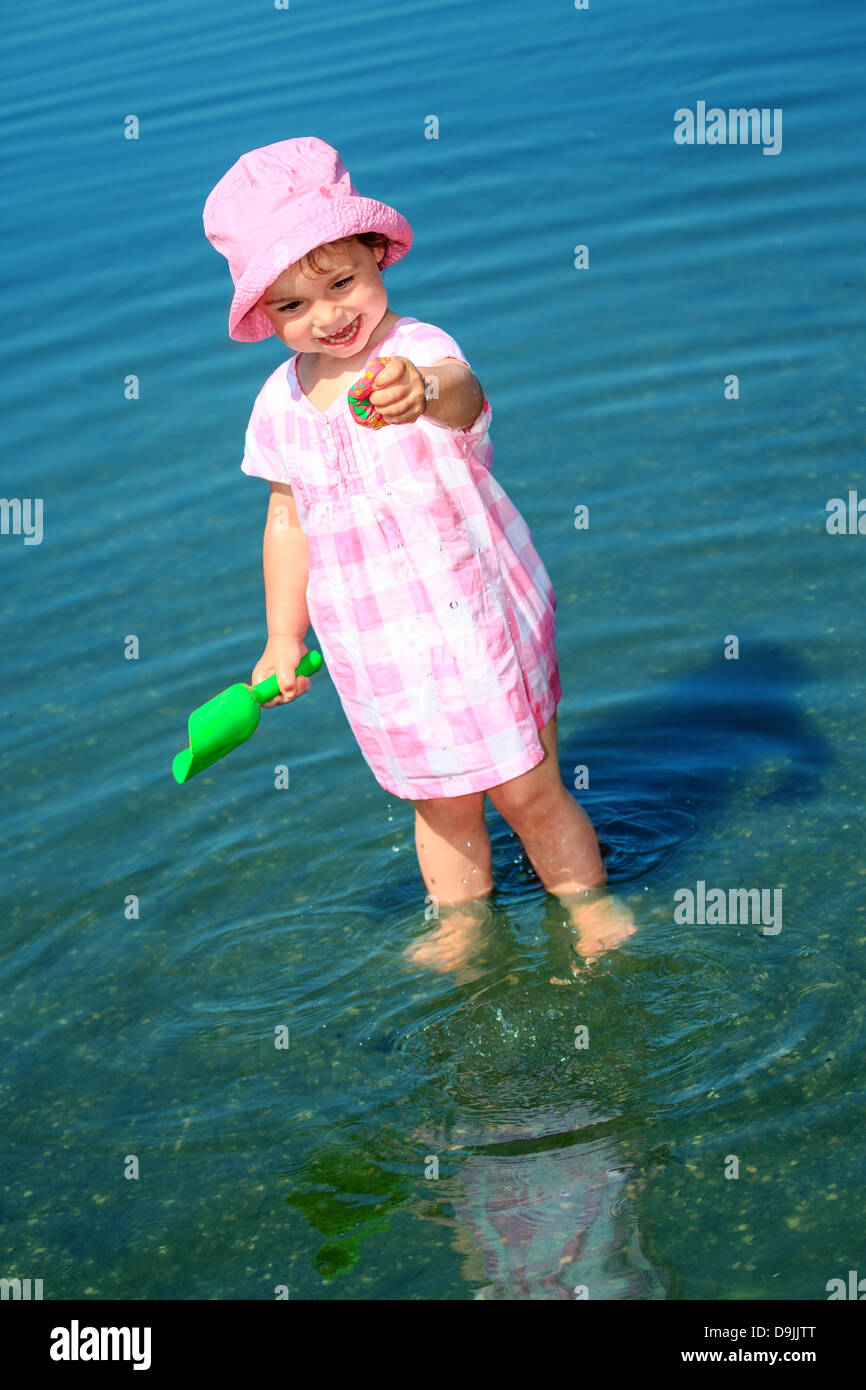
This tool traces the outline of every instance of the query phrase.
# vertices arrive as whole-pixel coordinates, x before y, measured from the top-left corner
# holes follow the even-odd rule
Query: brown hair
[[[380,246],[384,246],[386,255],[389,243],[388,237],[384,234],[374,231],[370,231],[342,238],[320,245],[304,255],[298,263],[302,272],[324,273],[332,262],[329,256],[327,263],[322,263],[321,253],[346,246],[354,240],[356,240],[371,249]]]

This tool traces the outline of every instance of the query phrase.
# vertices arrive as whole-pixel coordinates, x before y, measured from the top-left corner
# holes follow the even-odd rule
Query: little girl
[[[250,678],[254,683],[276,673],[283,704],[307,692],[311,680],[295,675],[311,624],[361,752],[382,788],[415,806],[417,856],[438,925],[408,953],[443,970],[463,963],[478,938],[481,906],[494,888],[484,795],[518,835],[545,888],[562,899],[577,934],[576,952],[590,958],[633,932],[630,913],[610,896],[594,830],[558,774],[556,709],[561,693],[555,642],[555,596],[528,527],[492,474],[491,407],[456,340],[437,327],[389,308],[382,272],[409,251],[414,233],[397,210],[358,194],[337,151],[320,139],[306,136],[257,149],[240,158],[213,189],[203,210],[206,235],[228,260],[235,287],[228,329],[233,339],[254,342],[274,334],[296,355],[278,365],[258,393],[247,432],[242,470],[268,480],[271,494],[263,541],[268,643]],[[368,402],[386,424],[375,429],[358,421],[348,408],[347,391],[375,357],[388,359],[375,376]]]

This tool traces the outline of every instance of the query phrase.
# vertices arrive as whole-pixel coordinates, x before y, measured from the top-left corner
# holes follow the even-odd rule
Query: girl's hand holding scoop
[[[275,673],[280,685],[281,696],[263,703],[262,709],[290,702],[310,690],[311,682],[308,676],[296,674],[296,669],[308,649],[302,641],[280,636],[273,636],[268,639],[266,647],[253,671],[250,684],[255,685]]]
[[[307,652],[302,643],[285,639],[271,639],[275,644],[273,655],[266,650],[256,670],[263,678],[256,680],[255,672],[252,683],[236,682],[194,710],[188,721],[188,745],[172,759],[172,773],[176,782],[183,784],[198,773],[209,767],[246,741],[258,728],[261,708],[267,704],[283,703],[309,688],[309,676],[316,673],[323,665],[321,653],[315,650]],[[297,664],[301,670],[293,673],[296,678],[294,694],[281,692],[281,680],[275,669],[283,670],[283,656],[277,644],[281,640],[290,661],[292,651],[302,654]],[[282,685],[289,685],[283,674]]]

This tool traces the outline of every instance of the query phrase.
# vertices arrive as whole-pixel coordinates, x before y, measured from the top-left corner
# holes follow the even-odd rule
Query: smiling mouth
[[[328,345],[343,345],[349,342],[353,341],[360,327],[360,316],[357,316],[345,329],[338,333],[318,340],[321,343]]]

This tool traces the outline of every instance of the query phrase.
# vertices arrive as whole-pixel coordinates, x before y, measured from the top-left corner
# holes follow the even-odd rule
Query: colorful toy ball
[[[361,377],[350,387],[347,398],[350,411],[358,423],[365,427],[378,429],[389,424],[368,401],[374,378],[391,358],[377,356],[370,361]]]

